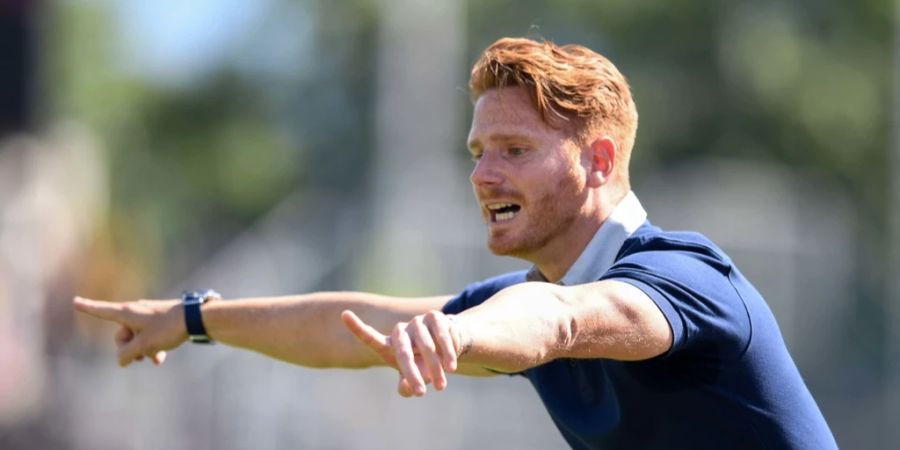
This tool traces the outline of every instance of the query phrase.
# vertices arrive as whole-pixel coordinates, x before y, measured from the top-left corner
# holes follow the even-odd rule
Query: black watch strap
[[[206,290],[192,291],[184,291],[182,295],[185,323],[190,341],[194,343],[210,344],[215,343],[208,335],[202,319],[201,306],[211,299],[217,299],[222,297],[218,293],[210,289]]]

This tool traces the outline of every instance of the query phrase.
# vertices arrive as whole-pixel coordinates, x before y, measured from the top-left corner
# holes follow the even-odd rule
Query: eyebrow
[[[519,134],[498,133],[490,136],[491,140],[502,142],[521,141],[534,141],[531,137],[527,135],[519,133]],[[482,144],[479,139],[475,138],[467,142],[467,147],[470,149],[480,148]]]

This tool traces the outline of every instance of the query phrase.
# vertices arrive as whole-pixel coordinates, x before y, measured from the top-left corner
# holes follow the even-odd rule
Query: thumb
[[[110,302],[93,300],[80,297],[73,298],[73,304],[76,310],[101,319],[113,321],[120,323],[124,323],[125,311],[122,304]]]

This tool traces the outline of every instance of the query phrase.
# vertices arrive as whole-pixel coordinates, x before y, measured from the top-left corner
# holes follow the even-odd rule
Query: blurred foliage
[[[182,277],[186,269],[177,262],[196,262],[252,223],[293,190],[307,186],[339,189],[352,192],[364,186],[371,153],[369,146],[371,90],[374,65],[371,34],[374,30],[374,11],[364,2],[343,2],[339,5],[310,3],[304,11],[314,13],[316,51],[301,62],[303,67],[278,67],[282,55],[274,54],[275,67],[254,67],[242,71],[237,66],[243,53],[257,51],[253,48],[236,49],[232,63],[218,68],[206,79],[187,87],[164,86],[123,70],[117,56],[120,30],[114,27],[112,2],[54,4],[48,49],[49,99],[53,115],[80,120],[99,133],[104,143],[111,174],[113,235],[142,237],[116,244],[131,250],[133,258],[146,262],[148,286],[157,284],[152,280]],[[276,4],[267,25],[289,31],[293,24],[285,21],[298,13],[294,4]],[[267,42],[250,42],[249,46],[272,46]]]
[[[881,203],[890,114],[889,91],[893,5],[890,1],[838,2],[738,2],[696,1],[665,4],[623,1],[518,2],[508,1],[472,2],[469,17],[473,55],[500,35],[525,35],[548,38],[560,43],[580,42],[609,56],[630,79],[642,119],[634,158],[636,170],[700,156],[719,155],[774,160],[789,166],[821,169],[859,198],[869,198],[873,208]]]

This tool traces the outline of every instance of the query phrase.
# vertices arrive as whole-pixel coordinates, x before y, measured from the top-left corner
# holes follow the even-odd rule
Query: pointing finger
[[[123,305],[117,303],[92,300],[79,297],[74,297],[73,304],[75,309],[79,311],[101,319],[121,322],[124,318],[124,314]]]
[[[361,320],[356,314],[349,310],[344,310],[340,316],[344,324],[355,336],[359,340],[376,351],[379,352],[389,347],[388,338]]]

